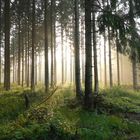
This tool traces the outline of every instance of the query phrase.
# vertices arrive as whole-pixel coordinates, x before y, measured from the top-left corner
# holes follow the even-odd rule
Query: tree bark
[[[63,32],[63,25],[61,25],[61,49],[62,55],[61,59],[62,67],[62,84],[64,84],[64,50],[63,37],[64,37]]]
[[[117,45],[119,40],[118,39],[118,34],[116,30],[116,46],[117,60],[117,76],[118,86],[120,86],[120,66],[119,55],[120,57],[119,53],[119,49],[118,45]]]
[[[24,40],[23,31],[22,33],[22,88],[24,85],[24,71],[25,73],[24,68]]]
[[[94,5],[93,8],[93,47],[94,61],[94,97],[98,95],[99,89],[98,74],[98,66],[97,57],[97,53],[96,38],[96,32],[95,17],[95,10]],[[93,5],[95,4],[95,0],[93,1]]]
[[[45,91],[48,92],[49,88],[49,69],[48,54],[48,31],[47,16],[47,10],[48,0],[44,0],[45,6],[45,10],[44,15],[45,13],[44,18],[45,22],[44,20],[45,26],[45,31],[44,29],[45,33]]]
[[[136,49],[131,46],[132,60],[132,68],[133,82],[133,89],[135,89],[136,90],[138,85],[136,84],[138,84],[137,81],[137,69],[136,54]],[[131,37],[131,42],[135,40],[135,36],[134,29],[136,27],[134,17],[134,8],[133,1],[131,0],[129,0],[129,9],[130,7],[129,12],[129,19],[131,27],[132,30],[130,31],[132,32]],[[131,43],[130,45],[132,45]]]
[[[111,40],[110,36],[111,38],[110,33],[110,28],[108,26],[108,38],[109,52],[109,69],[110,83],[110,87],[114,86],[113,85],[112,71],[112,57],[111,44]]]
[[[5,90],[10,90],[10,0],[5,0],[4,14],[5,16],[5,52],[4,57],[5,55],[4,70],[4,86]]]
[[[92,92],[92,52],[91,37],[91,0],[85,0],[85,49],[86,47],[85,51],[86,55],[85,70],[85,96],[84,100],[85,104],[85,108],[89,109],[90,108],[93,106],[93,102],[91,101],[93,101]]]
[[[35,89],[35,78],[34,65],[35,64],[34,61],[35,47],[35,0],[33,0],[32,7],[32,60],[31,73],[31,90],[34,91]]]
[[[2,22],[1,23],[2,19],[1,8],[2,2],[1,4],[1,0],[0,1],[0,86],[1,84],[1,70],[2,66],[1,59],[1,55],[2,41],[2,26],[1,28]]]
[[[53,13],[54,5],[54,0],[51,0],[51,26],[50,24],[51,28],[51,87],[54,87],[54,46],[53,37],[54,39],[53,32],[53,28],[54,20],[53,22],[54,16],[54,11]]]
[[[104,80],[105,88],[107,85],[107,66],[106,62],[107,64],[106,57],[106,30],[103,35],[104,39]]]
[[[81,84],[80,69],[80,54],[79,39],[79,1],[77,0],[75,0],[75,76],[76,90],[76,96],[78,99],[81,95]]]
[[[21,39],[21,35],[20,30],[21,32],[20,18],[20,13],[19,15],[18,19],[19,17],[18,22],[18,69],[17,76],[18,80],[17,78],[18,82],[17,80],[18,84],[19,86],[20,84],[20,77],[21,63],[21,41],[20,43]]]

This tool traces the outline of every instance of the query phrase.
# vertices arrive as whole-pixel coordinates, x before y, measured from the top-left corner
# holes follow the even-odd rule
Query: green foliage
[[[126,112],[131,112],[140,113],[140,97],[139,92],[128,90],[125,88],[118,87],[114,87],[111,89],[107,89],[100,92],[103,93],[102,98],[103,96],[103,101],[99,106],[103,107],[110,112],[115,112],[113,113],[117,112],[117,113],[121,112],[125,113]]]
[[[129,90],[122,89],[121,87],[115,87],[111,89],[101,90],[101,94],[102,100],[98,104],[98,109],[92,112],[87,111],[82,108],[82,103],[76,100],[74,97],[75,96],[73,88],[69,87],[64,87],[58,90],[49,100],[38,106],[37,105],[46,95],[42,92],[31,93],[31,92],[27,90],[23,92],[27,94],[31,97],[29,98],[34,98],[32,101],[32,107],[28,110],[23,113],[19,112],[19,115],[15,117],[13,121],[5,123],[1,123],[0,128],[0,140],[34,140],[79,140],[124,140],[128,140],[129,138],[136,139],[140,139],[140,124],[136,121],[129,120],[118,114],[120,111],[122,114],[129,113],[138,113],[140,109],[139,102],[140,99],[139,92],[136,92]],[[14,96],[9,95],[8,97],[3,95],[1,99],[5,103],[4,99],[8,100],[8,99],[13,101],[13,97],[17,98],[18,100],[19,96]],[[111,114],[107,111],[111,109],[115,112]],[[5,115],[9,116],[10,109]],[[104,111],[100,113],[98,111],[104,109]],[[38,97],[38,101],[34,99]],[[16,106],[19,102],[15,102]],[[5,106],[3,106],[3,110],[5,110]],[[20,108],[23,112],[21,105]],[[6,104],[10,104],[7,101]]]
[[[14,119],[21,113],[25,110],[24,103],[24,102],[23,98],[19,97],[16,95],[15,96],[6,94],[7,95],[1,95],[0,102],[0,122],[8,120]]]

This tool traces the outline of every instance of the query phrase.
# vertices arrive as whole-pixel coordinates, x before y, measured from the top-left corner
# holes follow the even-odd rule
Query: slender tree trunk
[[[53,37],[54,51],[54,84],[56,87],[57,78],[56,71],[57,73],[56,59],[56,0],[54,0],[54,8],[53,21]]]
[[[96,9],[93,9],[93,47],[94,61],[94,97],[98,95],[99,89],[98,74],[98,66],[97,57],[97,53],[96,38],[96,32],[95,17],[95,11],[94,10]],[[93,2],[94,5],[95,1],[95,0]]]
[[[4,57],[5,55],[4,70],[4,86],[5,90],[10,90],[10,0],[5,0],[5,5],[4,9],[5,15],[5,52]]]
[[[73,65],[72,56],[73,58],[72,53],[73,53],[72,50],[72,45],[70,41],[70,82],[72,85],[73,81]]]
[[[30,10],[30,0],[28,0],[28,14],[27,27],[27,80],[26,78],[27,82],[26,80],[27,86],[28,87],[29,87],[30,79],[30,73],[29,75],[30,69],[30,14],[29,16]]]
[[[1,70],[2,66],[1,59],[1,55],[2,41],[2,29],[1,24],[2,26],[1,20],[2,22],[2,18],[1,14],[2,16],[1,11],[1,4],[2,6],[1,0],[0,1],[0,86],[1,84]]]
[[[107,64],[106,57],[106,33],[105,31],[103,37],[104,35],[104,80],[105,88],[107,85],[107,66],[106,62]]]
[[[109,48],[109,68],[110,82],[110,87],[114,86],[113,85],[112,72],[112,57],[111,44],[110,32],[110,28],[108,26],[108,40],[109,44],[108,42]]]
[[[33,0],[33,1],[32,5],[33,3],[32,7],[32,60],[31,73],[31,90],[34,91],[35,89],[35,78],[34,65],[35,64],[34,61],[35,47],[35,0]]]
[[[13,40],[13,83],[15,83],[15,40]]]
[[[80,54],[79,39],[79,8],[78,4],[79,6],[79,1],[77,0],[75,0],[75,75],[76,89],[76,96],[78,99],[81,95],[81,85],[80,70]]]
[[[65,84],[67,81],[67,46],[65,46]],[[66,38],[66,45],[67,43],[67,36]]]
[[[93,102],[92,91],[92,52],[91,37],[91,0],[85,0],[85,49],[86,47],[85,52],[86,50],[85,54],[86,53],[85,72],[85,99],[84,97],[85,101],[84,99],[85,103],[85,108],[89,109],[90,108],[91,108],[93,104],[92,100]]]
[[[84,60],[85,62],[84,57],[85,53],[84,42],[84,20],[82,16],[81,21],[81,42],[82,56],[82,61],[81,59],[82,63],[82,81],[83,85],[85,81],[85,64]]]
[[[41,51],[39,51],[39,73],[38,71],[39,75],[39,82],[41,82],[41,70],[42,69],[41,65],[42,67],[41,62]]]
[[[27,61],[27,56],[28,58],[27,52],[28,40],[27,42],[28,32],[28,24],[26,20],[25,24],[25,28],[26,30],[24,34],[25,34],[24,43],[25,47],[24,45],[25,54],[25,58],[24,56],[25,61],[23,62],[25,63],[24,68],[25,68],[24,71],[25,69],[24,76],[24,81],[26,85],[27,83],[27,68],[28,70],[27,66],[28,68]]]
[[[54,47],[53,36],[54,38],[53,33],[53,28],[54,20],[53,22],[54,16],[54,11],[53,13],[54,4],[54,0],[51,0],[51,87],[55,86],[54,85]]]
[[[102,84],[102,60],[101,51],[101,47],[102,47],[100,43],[99,48],[99,59],[100,57],[99,61],[100,59],[99,63],[100,71],[99,69],[100,73],[100,81]],[[98,59],[98,56],[97,57]]]
[[[54,50],[54,85],[58,84],[57,83],[57,70],[56,57],[56,0],[54,0],[54,6],[53,11],[54,9],[53,20],[53,36]]]
[[[30,54],[29,50],[30,46],[30,37],[29,24],[29,18],[28,21],[28,28],[27,41],[28,42],[27,49],[27,87],[29,87],[29,80],[30,78],[29,79],[30,75],[29,77],[30,65]]]
[[[104,42],[104,85],[106,88],[107,84],[107,63],[106,50],[106,44],[107,40],[106,33],[106,29],[103,34]],[[102,0],[103,8],[105,8],[105,2],[106,1]]]
[[[17,76],[18,80],[17,78],[18,82],[17,80],[18,84],[19,86],[20,84],[20,77],[21,63],[21,41],[20,43],[21,39],[21,35],[20,31],[21,31],[20,19],[20,15],[19,14],[18,25],[18,69]]]
[[[62,62],[62,84],[64,84],[64,51],[63,38],[64,37],[63,32],[63,28],[61,24],[61,47],[62,51],[61,49],[62,55],[61,60],[62,60],[61,64]]]
[[[24,85],[24,42],[23,31],[22,34],[22,88]]]
[[[44,15],[45,13],[44,18],[45,22],[44,20],[45,26],[45,31],[44,29],[45,33],[45,91],[48,92],[49,88],[49,69],[48,54],[48,31],[47,16],[47,10],[48,0],[44,0],[45,6],[45,10]]]
[[[132,53],[131,51],[132,55],[132,68],[133,82],[133,88],[136,89],[137,89],[137,69],[136,54],[136,49],[134,48],[133,47],[130,43],[131,47],[131,49]],[[134,41],[135,39],[135,35],[134,28],[136,27],[134,17],[134,8],[133,1],[131,0],[129,0],[129,9],[130,7],[129,14],[129,19],[131,27],[132,31],[131,29],[132,34],[131,37],[131,41]]]
[[[118,41],[118,34],[116,30],[116,46],[117,60],[117,75],[118,87],[120,84],[120,68],[119,55],[119,48],[118,43],[119,39]]]
[[[35,84],[36,86],[38,81],[37,78],[38,80],[37,75],[38,71],[37,66],[37,53],[35,53],[35,59],[34,57],[35,61],[35,69],[34,67],[35,75]]]

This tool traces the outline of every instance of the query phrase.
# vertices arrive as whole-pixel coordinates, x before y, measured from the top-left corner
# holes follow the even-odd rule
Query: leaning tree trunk
[[[4,86],[5,90],[10,90],[10,0],[5,0],[5,5],[4,9],[5,15],[4,14],[5,18],[5,52],[4,57],[5,55],[4,59],[5,57],[4,68]]]
[[[85,108],[87,108],[87,109],[92,107],[93,103],[92,102],[92,97],[93,99],[92,94],[92,51],[91,36],[91,0],[85,0],[85,49],[86,47],[85,52],[86,56],[85,69],[85,95],[84,100],[85,104]]]

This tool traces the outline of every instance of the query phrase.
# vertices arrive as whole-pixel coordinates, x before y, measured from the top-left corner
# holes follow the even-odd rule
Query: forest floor
[[[0,93],[0,140],[140,140],[140,91],[133,91],[129,89],[120,87],[115,87],[111,89],[104,89],[100,90],[100,94],[98,100],[96,109],[88,111],[83,108],[82,101],[75,100],[75,95],[74,90],[72,86],[68,86],[58,87],[55,91],[53,90],[50,92],[54,95],[48,95],[43,92],[43,88],[37,88],[35,92],[32,92],[28,89],[23,88],[15,86],[12,90],[8,92],[1,90]],[[30,107],[27,108],[25,105],[25,94],[29,96]]]

